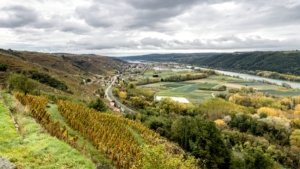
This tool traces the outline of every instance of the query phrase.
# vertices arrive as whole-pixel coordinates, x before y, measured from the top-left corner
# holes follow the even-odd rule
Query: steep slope
[[[89,85],[89,86],[81,84],[84,79],[90,79],[95,77],[96,75],[107,76],[113,73],[117,70],[120,70],[125,63],[125,62],[117,59],[103,56],[93,55],[86,55],[64,54],[54,54],[34,52],[6,50],[0,50],[0,63],[8,66],[8,71],[0,73],[0,79],[2,86],[6,78],[10,72],[32,71],[32,70],[48,75],[53,78],[66,84],[71,92],[72,93],[80,97],[87,97],[91,95],[101,84]],[[69,95],[69,93],[61,93],[63,92],[54,88],[50,89],[45,85],[41,87],[46,90],[45,91],[49,92],[49,91],[61,94]]]
[[[83,168],[92,169],[96,167],[91,160],[69,145],[45,132],[43,128],[29,115],[23,112],[24,108],[17,106],[18,110],[16,112],[12,112],[14,117],[16,120],[19,128],[16,130],[9,108],[4,102],[10,102],[8,104],[13,106],[15,103],[7,97],[10,97],[1,91],[0,96],[0,156],[1,156],[9,160],[13,163],[19,168],[30,169],[28,168],[33,168],[37,169],[42,168],[47,168],[51,169],[58,168]],[[4,101],[4,96],[6,99]]]
[[[120,68],[121,65],[126,64],[122,61],[114,58],[96,55],[86,55],[64,54],[53,54],[36,52],[20,51],[4,50],[0,50],[0,63],[8,64],[11,69],[25,68],[36,67],[40,67],[46,69],[52,69],[57,71],[61,71],[67,73],[73,73],[77,74],[82,71],[85,72],[90,72],[100,74],[105,74]]]

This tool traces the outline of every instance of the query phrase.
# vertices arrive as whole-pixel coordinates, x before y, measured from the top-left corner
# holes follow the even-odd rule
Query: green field
[[[212,93],[216,94],[221,92],[212,91],[206,90],[199,90],[199,88],[211,88],[219,84],[214,83],[195,83],[194,81],[191,81],[187,82],[165,82],[150,84],[143,86],[144,87],[152,89],[154,91],[156,91],[156,95],[159,96],[166,96],[179,97],[183,97],[187,98],[190,102],[200,102],[209,98],[212,98]]]
[[[224,92],[211,90],[210,89],[218,85],[225,85],[229,89],[234,89],[245,87],[252,87],[259,91],[270,94],[276,96],[293,96],[300,95],[300,89],[289,89],[279,86],[262,82],[254,81],[247,81],[239,78],[222,75],[214,75],[208,77],[208,78],[190,81],[180,82],[162,82],[145,85],[140,87],[148,88],[156,92],[156,96],[184,97],[188,99],[190,102],[197,103],[202,102],[202,101],[213,97],[213,95],[219,94]],[[176,73],[169,71],[164,71],[164,75],[171,74],[175,75]],[[150,71],[147,73],[152,75],[153,71]]]
[[[194,72],[188,71],[180,71],[176,72],[178,71],[164,70],[156,70],[150,69],[152,70],[148,70],[144,72],[143,77],[145,78],[149,77],[148,78],[152,77],[155,74],[159,75],[160,78],[163,78],[175,75],[183,74],[192,73]]]

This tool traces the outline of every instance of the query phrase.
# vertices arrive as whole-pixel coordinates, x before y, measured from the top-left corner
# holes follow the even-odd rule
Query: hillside
[[[55,54],[35,52],[21,51],[6,50],[0,49],[0,58],[1,63],[8,64],[10,67],[10,69],[17,69],[23,68],[27,69],[31,67],[38,68],[42,68],[46,70],[48,69],[52,69],[57,71],[61,71],[69,73],[75,73],[77,74],[81,72],[90,72],[100,74],[104,74],[114,70],[119,69],[124,62],[118,59],[97,55],[92,55],[86,54],[82,55],[70,54]]]
[[[66,85],[68,89],[64,91],[60,90],[57,90],[51,86],[43,84],[39,86],[42,91],[49,93],[53,93],[65,95],[70,95],[71,92],[76,95],[81,97],[84,95],[92,95],[94,91],[103,84],[97,83],[92,83],[89,85],[82,85],[83,81],[87,79],[92,79],[99,76],[99,75],[104,77],[110,75],[116,71],[121,69],[125,63],[123,61],[113,58],[103,56],[93,55],[86,55],[64,54],[55,54],[34,52],[22,51],[4,50],[0,49],[0,63],[7,66],[7,71],[0,71],[0,81],[3,86],[9,73],[16,72],[29,72],[33,75],[32,71],[37,72],[34,76],[38,75],[40,79],[41,78],[50,77],[52,81],[54,78],[56,82],[61,83]]]
[[[232,53],[210,53],[188,54],[159,54],[139,56],[128,57],[120,58],[126,60],[136,60],[159,61],[169,61],[183,63],[191,64],[201,66],[205,66],[214,68],[230,70],[237,71],[255,71],[259,70],[268,71],[272,71],[281,73],[288,74],[300,75],[300,52],[297,51],[293,52],[284,52],[278,51],[276,52],[254,52]]]
[[[1,50],[0,54],[2,82],[3,87],[0,91],[0,169],[5,162],[20,168],[75,168],[101,168],[108,169],[115,168],[119,169],[140,168],[170,168],[195,169],[199,168],[195,158],[185,153],[183,149],[143,125],[139,122],[127,119],[119,112],[114,112],[108,108],[109,103],[101,92],[111,83],[110,79],[120,70],[124,69],[127,64],[117,59],[102,56],[90,55],[58,54],[53,54],[33,52],[23,52],[8,50]],[[91,106],[91,102],[95,105],[95,101],[100,100],[101,105]],[[102,106],[103,110],[99,111],[97,107]]]

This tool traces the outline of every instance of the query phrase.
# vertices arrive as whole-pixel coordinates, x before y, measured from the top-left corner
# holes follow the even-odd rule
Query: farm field
[[[300,95],[300,89],[290,89],[280,86],[266,83],[257,81],[249,81],[245,80],[235,77],[231,77],[223,75],[214,75],[207,78],[196,80],[181,82],[163,82],[144,85],[139,87],[146,88],[150,89],[156,93],[155,95],[158,96],[180,97],[184,97],[193,103],[199,103],[203,101],[213,97],[218,94],[226,92],[230,89],[238,89],[244,87],[252,87],[257,90],[266,93],[276,96],[280,97],[281,96],[293,96]],[[224,85],[227,87],[227,91],[218,91],[212,90],[212,88],[220,85]],[[162,75],[166,76],[170,74],[174,75],[178,73],[171,71],[162,71]],[[154,71],[148,71],[148,77]]]
[[[150,69],[146,71],[145,71],[143,75],[144,78],[151,78],[154,74],[158,74],[160,78],[163,78],[168,77],[174,75],[186,74],[188,73],[192,74],[194,73],[190,70],[182,70],[178,71],[172,70],[174,71],[170,70],[156,70]]]

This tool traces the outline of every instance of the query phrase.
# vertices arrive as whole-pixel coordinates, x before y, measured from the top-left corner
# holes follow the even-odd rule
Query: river
[[[289,85],[293,88],[296,89],[300,89],[300,84],[299,82],[295,82],[284,80],[274,79],[262,77],[254,75],[247,74],[243,73],[232,72],[230,71],[226,71],[214,69],[210,69],[208,70],[213,70],[221,74],[228,75],[226,76],[238,77],[247,80],[252,81],[250,80],[263,81],[279,85],[283,85],[281,84],[285,83]],[[203,68],[201,69],[205,69],[207,68]]]
[[[300,89],[300,82],[294,82],[285,80],[275,79],[267,78],[254,75],[253,75],[242,73],[227,71],[214,69],[210,69],[201,67],[198,67],[198,68],[206,70],[212,70],[217,72],[221,74],[223,74],[228,76],[237,77],[247,80],[251,81],[253,80],[258,81],[267,82],[278,85],[283,85],[281,84],[285,83],[291,86],[291,88],[296,89]],[[155,63],[157,62],[139,61],[129,61],[132,63],[139,63],[146,64],[151,63]]]

